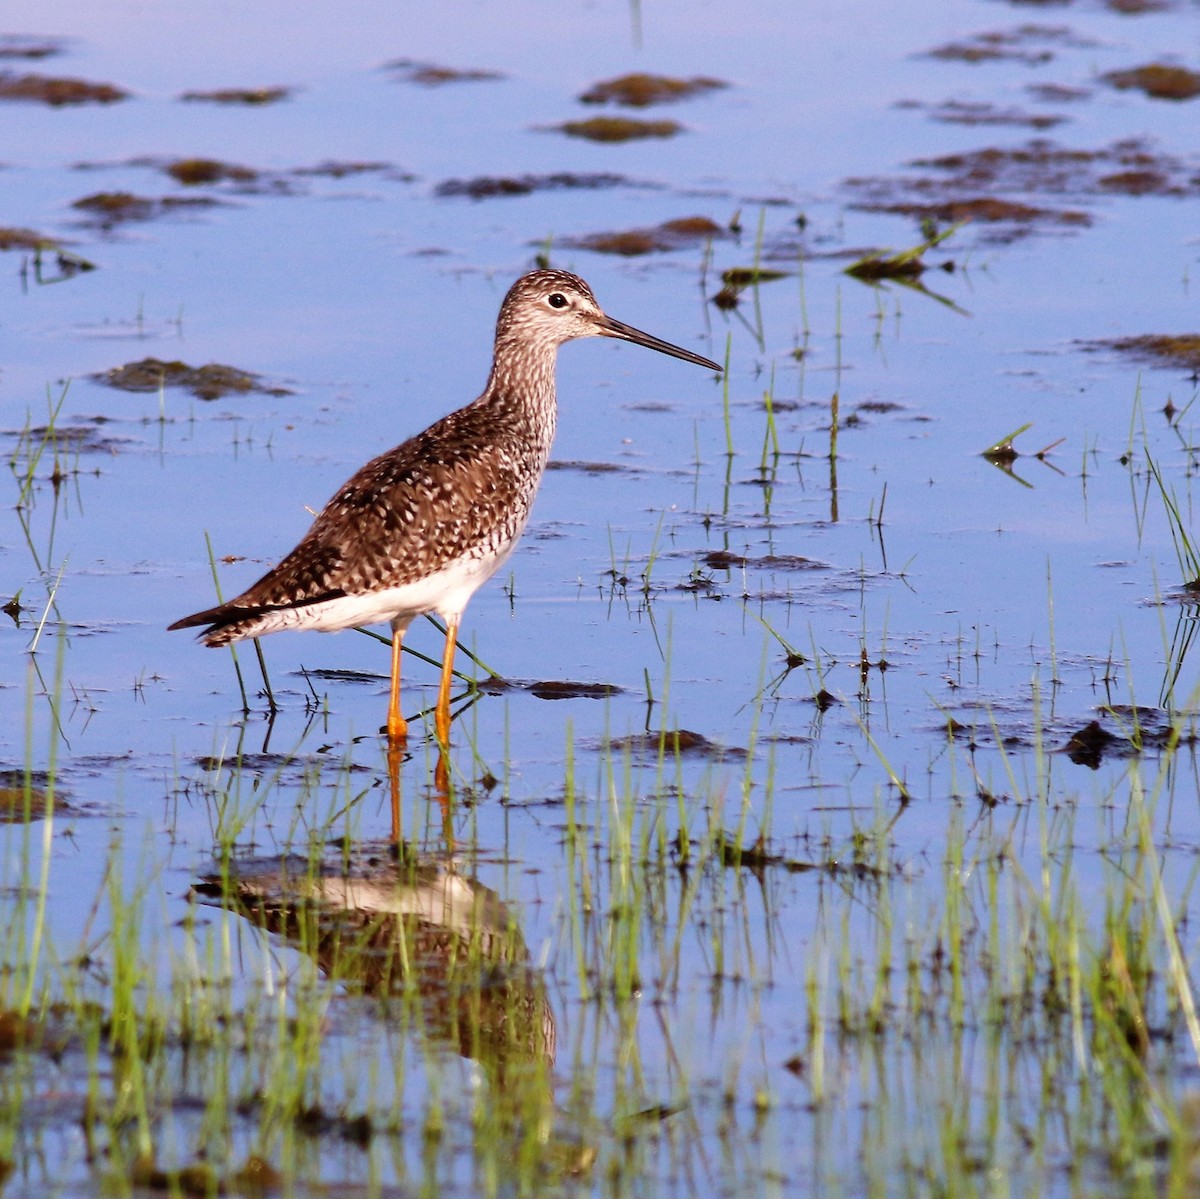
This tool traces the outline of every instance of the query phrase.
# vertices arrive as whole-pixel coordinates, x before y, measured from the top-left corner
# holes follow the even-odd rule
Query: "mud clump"
[[[621,175],[606,173],[579,174],[571,173],[556,173],[551,175],[485,176],[464,180],[447,180],[436,187],[435,194],[440,197],[466,197],[479,199],[525,195],[538,191],[565,189],[595,189],[629,185],[630,181]]]
[[[385,64],[383,69],[388,71],[408,82],[428,87],[433,87],[462,82],[498,81],[506,78],[501,72],[484,69],[461,69],[404,59]]]
[[[1051,61],[1054,55],[1047,45],[1085,46],[1091,44],[1075,36],[1068,27],[1027,24],[1008,30],[984,32],[962,40],[945,44],[926,52],[924,57],[973,64],[996,61],[1020,62],[1029,65],[1039,65]]]
[[[1108,73],[1102,76],[1103,81],[1121,90],[1140,90],[1151,98],[1178,101],[1188,100],[1200,95],[1200,74],[1181,67],[1158,64],[1150,64],[1142,67]]]
[[[1200,333],[1171,335],[1144,335],[1090,341],[1081,343],[1085,348],[1093,350],[1104,349],[1113,350],[1154,366],[1165,367],[1183,367],[1195,372],[1200,372]]]
[[[64,43],[60,40],[11,34],[9,35],[0,35],[0,59],[17,59],[38,60],[61,54],[64,49]]]
[[[72,207],[85,213],[97,224],[105,228],[110,228],[122,222],[147,220],[174,212],[202,209],[217,206],[220,201],[207,197],[178,197],[148,198],[125,192],[99,192],[81,198],[73,202]]]
[[[869,210],[885,212],[944,223],[956,223],[972,220],[984,222],[1012,222],[1024,225],[1043,223],[1082,226],[1090,225],[1093,219],[1086,213],[1079,211],[1043,208],[995,197],[977,197],[936,203],[899,203],[891,205],[871,206]]]
[[[1097,149],[1068,148],[1046,139],[1035,139],[1014,147],[990,147],[909,162],[906,168],[915,173],[894,178],[851,178],[843,186],[857,194],[854,207],[945,220],[968,219],[1009,223],[1008,238],[1021,235],[1040,225],[1085,226],[1092,222],[1089,212],[1045,207],[1029,202],[1030,195],[1062,195],[1093,197],[1110,194],[1182,196],[1200,196],[1200,176],[1191,162],[1159,151],[1142,139],[1125,139]]]
[[[685,729],[664,729],[660,732],[650,732],[614,738],[607,742],[609,748],[636,754],[664,752],[668,754],[690,755],[717,760],[746,758],[746,749],[727,746],[711,741],[700,733]]]
[[[955,101],[951,100],[939,105],[929,106],[910,104],[904,107],[919,108],[924,107],[932,119],[941,123],[975,126],[1002,126],[1023,127],[1039,130],[1049,129],[1065,122],[1068,118],[1058,114],[1031,113],[1015,108],[998,108],[990,103]]]
[[[1129,170],[1100,177],[1097,181],[1097,185],[1101,190],[1133,196],[1157,194],[1170,194],[1171,188],[1169,178],[1162,171],[1148,170]]]
[[[339,179],[350,177],[361,174],[376,173],[392,170],[393,164],[381,161],[353,160],[326,160],[311,167],[299,168],[293,173],[299,176],[321,177]]]
[[[41,772],[28,773],[15,769],[0,769],[0,824],[20,824],[40,820],[53,813],[73,812],[72,808],[65,800],[60,791],[53,787],[49,776]]]
[[[26,228],[18,227],[0,227],[0,251],[4,251],[16,249],[33,251],[53,249],[59,244],[55,239]]]
[[[674,102],[710,91],[728,87],[729,83],[710,77],[696,77],[686,79],[643,73],[634,73],[597,83],[579,96],[580,101],[587,104],[615,103],[627,107],[644,107],[667,102]]]
[[[162,169],[178,182],[186,186],[191,186],[228,181],[242,183],[252,182],[258,179],[258,172],[250,168],[217,160],[204,158],[187,158],[173,161],[165,165]]]
[[[583,121],[569,121],[553,127],[569,136],[602,143],[621,143],[636,140],[672,138],[685,130],[678,122],[668,120],[646,121],[616,117],[597,117]]]
[[[100,192],[83,197],[73,202],[72,207],[112,221],[145,219],[151,217],[156,201],[124,192]]]
[[[726,311],[734,310],[739,305],[741,293],[750,288],[787,277],[787,272],[759,267],[749,268],[728,268],[721,273],[722,287],[712,296],[712,303],[719,308]]]
[[[163,387],[181,388],[206,401],[216,400],[230,394],[259,393],[273,395],[290,395],[289,389],[264,386],[259,375],[220,364],[210,364],[200,367],[192,367],[180,361],[163,361],[152,357],[89,376],[99,383],[125,391],[140,393],[156,392]]]
[[[726,230],[708,218],[699,216],[670,220],[656,227],[616,232],[600,233],[565,239],[562,244],[574,248],[630,257],[685,248],[711,240],[728,236]]]
[[[1026,89],[1034,98],[1044,102],[1053,103],[1066,103],[1077,102],[1087,99],[1091,94],[1088,89],[1051,83],[1049,84],[1031,84]]]
[[[34,74],[19,75],[9,72],[0,72],[0,100],[39,102],[54,107],[90,104],[109,104],[123,101],[129,97],[129,93],[115,85],[65,77],[53,77]]]
[[[226,89],[187,91],[178,98],[186,102],[206,102],[224,105],[263,106],[286,100],[292,95],[292,89],[285,87],[268,87],[250,89],[232,88]]]

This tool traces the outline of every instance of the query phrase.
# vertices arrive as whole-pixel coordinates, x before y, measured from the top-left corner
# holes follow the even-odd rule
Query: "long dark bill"
[[[720,365],[702,356],[672,344],[605,315],[597,324],[601,335],[621,339],[710,369],[720,374],[724,370]]]

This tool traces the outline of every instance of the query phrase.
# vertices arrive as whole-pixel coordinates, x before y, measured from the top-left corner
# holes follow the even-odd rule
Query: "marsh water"
[[[5,1195],[232,1191],[293,1194],[1159,1194],[1194,1187],[1200,1030],[1191,997],[1198,811],[1192,517],[1200,243],[1196,5],[1162,2],[601,3],[153,5],[11,0],[0,28],[0,420],[8,482],[0,525],[3,988],[0,1143]],[[408,753],[390,777],[384,745],[388,648],[355,632],[274,636],[261,642],[274,713],[253,648],[214,652],[165,626],[244,588],[282,555],[352,470],[480,392],[497,309],[512,280],[541,261],[581,273],[609,314],[728,365],[723,378],[625,344],[586,340],[560,352],[558,441],[524,541],[466,612],[447,786],[431,735],[436,665],[405,661]],[[701,83],[664,98],[588,90],[633,73]],[[407,642],[437,660],[440,632],[418,621]],[[393,798],[401,810],[402,847],[390,846]]]

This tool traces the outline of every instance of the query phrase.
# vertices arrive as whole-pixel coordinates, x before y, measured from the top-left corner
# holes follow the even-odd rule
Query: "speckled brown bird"
[[[199,636],[210,648],[286,629],[331,631],[389,621],[393,632],[387,733],[393,742],[405,738],[408,729],[399,707],[400,654],[404,632],[417,615],[433,612],[448,625],[434,725],[441,744],[449,742],[452,667],[458,627],[469,598],[506,560],[525,527],[546,466],[556,426],[555,364],[558,347],[571,339],[598,335],[628,341],[721,372],[718,364],[617,321],[603,313],[586,282],[570,272],[538,269],[516,280],[502,304],[496,328],[493,368],[479,398],[364,466],[338,490],[291,553],[246,591],[228,602],[176,621],[169,629],[208,626]]]

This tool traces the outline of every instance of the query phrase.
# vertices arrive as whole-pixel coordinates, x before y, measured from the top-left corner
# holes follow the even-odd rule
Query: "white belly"
[[[418,615],[433,612],[449,622],[457,623],[471,596],[502,564],[508,556],[507,551],[499,556],[460,559],[436,573],[418,581],[396,587],[344,597],[273,614],[280,622],[271,629],[257,630],[254,635],[280,628],[309,629],[328,632],[377,623],[390,623],[402,628]]]

